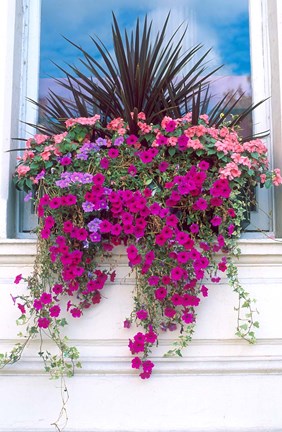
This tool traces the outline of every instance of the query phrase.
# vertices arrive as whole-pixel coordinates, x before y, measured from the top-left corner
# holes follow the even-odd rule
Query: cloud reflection
[[[239,85],[250,94],[250,87],[247,77],[250,73],[249,56],[248,25],[248,0],[233,1],[219,0],[169,0],[142,0],[142,2],[134,2],[127,0],[105,0],[101,2],[90,0],[42,0],[41,64],[40,78],[45,78],[49,76],[58,77],[62,76],[51,62],[51,60],[62,66],[66,63],[79,65],[77,50],[65,41],[62,35],[73,41],[95,55],[94,47],[88,35],[97,35],[111,51],[111,34],[112,10],[117,17],[118,22],[129,30],[134,28],[137,17],[143,18],[147,12],[149,20],[153,20],[153,28],[155,33],[161,28],[169,11],[171,15],[169,29],[171,33],[182,23],[188,24],[188,31],[183,43],[183,49],[186,50],[199,43],[204,45],[204,52],[211,47],[212,51],[208,58],[210,68],[224,63],[225,67],[218,73],[222,75],[228,75],[230,80],[223,81],[219,79],[215,85],[215,89],[221,93],[228,82],[228,88],[235,88]],[[42,79],[40,85],[40,96],[44,98],[48,87],[52,86],[52,80]]]

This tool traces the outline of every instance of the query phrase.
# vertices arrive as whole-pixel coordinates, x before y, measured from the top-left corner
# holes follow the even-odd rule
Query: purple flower
[[[100,233],[96,232],[94,232],[90,234],[90,240],[94,243],[99,242],[101,241],[101,237]]]
[[[83,173],[77,172],[75,172],[71,174],[70,178],[72,182],[76,182],[81,183],[83,179]]]
[[[93,219],[93,220],[89,222],[87,226],[89,231],[92,232],[96,233],[98,231],[100,223],[101,223],[101,220],[97,218]]]
[[[84,173],[83,179],[82,182],[84,184],[92,183],[93,179],[93,175],[89,173]]]
[[[88,201],[85,201],[82,205],[84,212],[92,212],[94,208],[94,204]]]
[[[32,197],[32,192],[29,192],[24,198],[24,202],[28,202]]]
[[[61,179],[63,180],[59,180],[55,182],[56,185],[61,188],[65,188],[69,186],[70,185],[70,181],[65,179]]]
[[[82,152],[82,151],[78,153],[77,152],[76,159],[83,160],[87,160],[88,158],[88,154],[86,152]]]
[[[107,140],[100,137],[94,142],[100,147],[102,146],[106,146],[107,144]]]
[[[120,146],[124,141],[124,138],[121,136],[117,138],[116,138],[114,142],[115,147],[116,146]]]
[[[35,181],[36,179],[37,181],[43,178],[44,178],[45,174],[45,172],[47,171],[43,170],[35,177]]]
[[[107,201],[104,199],[103,199],[99,201],[98,206],[98,210],[105,209],[109,208],[108,207]]]

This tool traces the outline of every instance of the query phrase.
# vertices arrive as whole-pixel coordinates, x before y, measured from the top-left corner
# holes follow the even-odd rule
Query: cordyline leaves
[[[192,110],[193,114],[193,124],[197,124],[200,113],[207,113],[210,100],[208,84],[211,77],[221,66],[211,71],[207,70],[207,57],[210,50],[199,56],[203,45],[197,45],[181,55],[183,38],[186,36],[187,28],[181,33],[181,25],[176,30],[167,42],[166,35],[170,13],[166,18],[162,30],[154,37],[152,33],[152,23],[145,18],[142,29],[138,18],[135,29],[130,34],[126,31],[123,39],[116,17],[113,13],[112,35],[114,56],[110,52],[98,36],[91,39],[103,62],[99,62],[88,52],[70,40],[65,39],[76,48],[82,56],[80,60],[83,66],[88,71],[87,75],[81,72],[79,68],[68,64],[69,71],[57,65],[58,69],[65,74],[65,79],[54,80],[70,94],[70,99],[50,91],[45,104],[33,101],[39,108],[42,114],[41,125],[36,127],[40,132],[57,133],[65,129],[64,121],[71,117],[89,117],[96,113],[102,114],[105,122],[117,117],[122,117],[128,122],[132,133],[136,133],[138,129],[136,119],[138,111],[144,112],[149,123],[160,123],[164,115],[168,115],[173,118],[177,118]],[[211,125],[218,127],[222,120],[220,114],[224,111],[226,118],[240,100],[241,96],[234,102],[234,94],[225,96],[213,109],[211,113]],[[251,105],[234,122],[238,123],[255,108]],[[132,119],[132,112],[136,113]],[[233,102],[230,108],[231,99]]]

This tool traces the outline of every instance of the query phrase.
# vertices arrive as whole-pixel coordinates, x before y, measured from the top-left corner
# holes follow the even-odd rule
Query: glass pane
[[[214,102],[224,95],[227,91],[244,93],[241,102],[242,107],[250,104],[251,98],[248,0],[242,0],[235,2],[223,0],[177,0],[174,4],[169,0],[142,0],[142,2],[134,2],[127,0],[95,2],[88,0],[42,0],[41,48],[40,69],[40,101],[44,104],[49,88],[64,95],[64,91],[56,82],[54,78],[61,78],[65,75],[51,62],[67,68],[66,64],[76,64],[85,74],[85,70],[79,62],[77,50],[66,41],[63,36],[69,39],[89,52],[99,60],[99,56],[89,36],[98,35],[110,51],[112,47],[111,31],[112,11],[114,12],[120,24],[129,30],[134,27],[137,17],[143,18],[147,13],[149,20],[153,20],[153,31],[157,32],[162,26],[169,11],[171,11],[170,25],[171,33],[182,23],[188,24],[188,31],[183,43],[183,49],[186,50],[199,43],[204,44],[204,51],[213,48],[208,57],[209,66],[214,67],[224,64],[224,67],[217,72],[215,81],[212,85],[212,93],[215,97]],[[244,127],[246,136],[250,134],[251,124],[251,119],[246,119]]]
[[[198,57],[211,48],[211,51],[207,58],[207,65],[212,68],[224,65],[213,77],[211,85],[212,105],[222,98],[225,94],[237,92],[236,97],[243,95],[235,113],[240,113],[240,109],[250,105],[252,98],[250,71],[250,53],[248,0],[242,0],[235,2],[223,0],[178,0],[174,4],[169,0],[143,0],[137,3],[127,0],[95,2],[88,0],[42,0],[39,98],[42,105],[46,105],[46,97],[50,90],[63,96],[68,96],[67,91],[57,83],[55,79],[63,79],[65,75],[55,64],[69,71],[68,64],[75,65],[86,75],[87,69],[80,63],[78,50],[68,42],[65,37],[83,48],[100,62],[102,61],[90,37],[98,36],[111,53],[113,48],[112,43],[111,25],[113,11],[120,26],[130,31],[134,27],[138,16],[142,20],[147,13],[149,21],[153,20],[153,37],[160,30],[169,12],[171,13],[167,37],[168,39],[181,24],[189,26],[183,43],[183,52],[198,44],[203,45],[203,50]],[[244,120],[242,133],[246,136],[252,135],[252,122],[251,115]],[[194,63],[198,60],[195,56]]]

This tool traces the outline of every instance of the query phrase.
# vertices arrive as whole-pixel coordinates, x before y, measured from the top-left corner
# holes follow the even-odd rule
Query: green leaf
[[[149,179],[148,179],[143,183],[148,186],[149,185],[152,183],[153,179],[151,178]]]
[[[176,152],[176,149],[174,147],[170,147],[168,150],[168,151],[170,155],[170,156],[174,156]]]

